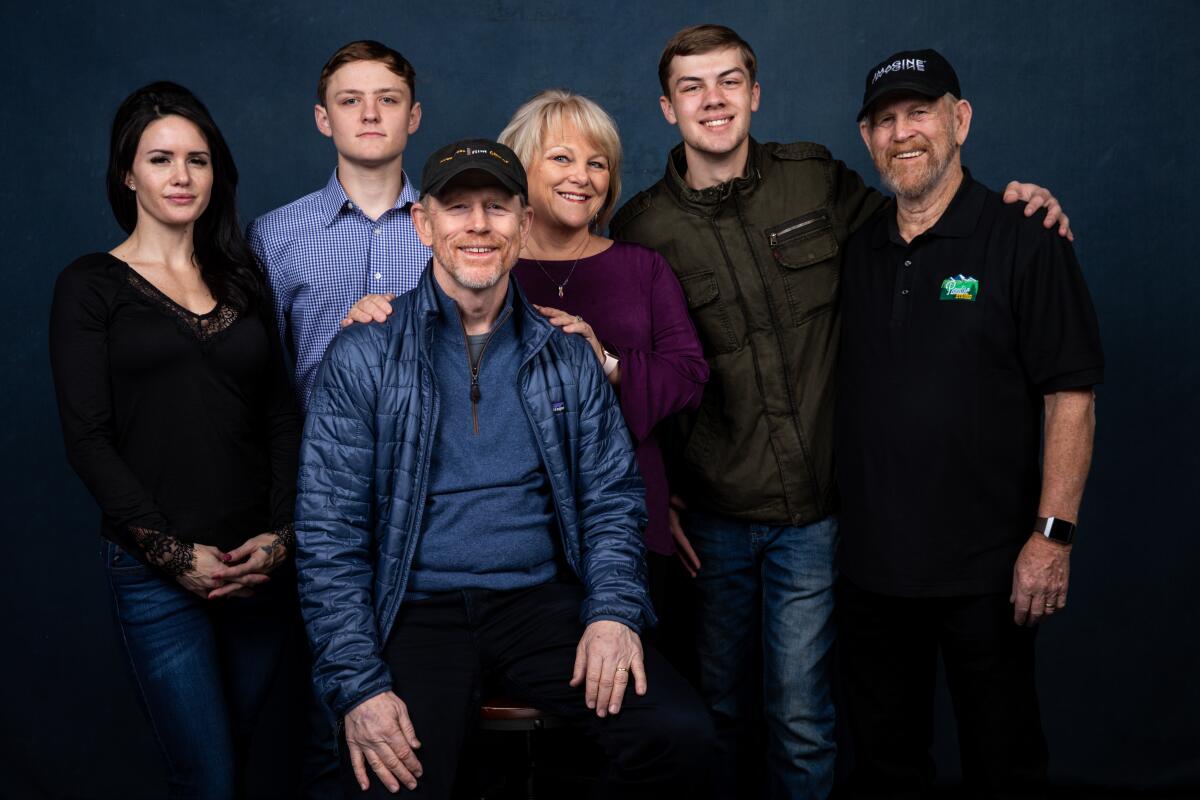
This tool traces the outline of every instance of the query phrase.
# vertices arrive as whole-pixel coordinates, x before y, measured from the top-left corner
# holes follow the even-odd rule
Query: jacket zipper
[[[431,460],[430,445],[432,434],[419,437],[419,474],[415,476],[416,498],[410,518],[407,524],[408,540],[397,583],[397,592],[384,617],[388,622],[382,627],[381,640],[386,642],[390,634],[401,602],[407,587],[408,571],[413,559],[423,518],[428,486],[428,478]],[[436,431],[436,422],[440,417],[440,398],[434,377],[435,373],[426,351],[418,356],[424,363],[429,384],[430,406],[427,417],[422,402],[422,431]],[[426,338],[432,336],[427,323]]]
[[[801,456],[816,489],[816,505],[821,518],[826,516],[821,498],[821,489],[798,418],[798,404],[796,400],[791,377],[788,371],[779,332],[781,328],[773,307],[768,296],[767,308],[775,334],[773,338],[780,356],[786,397],[791,414],[789,415],[800,446]],[[739,197],[735,194],[733,198],[734,211],[737,223],[743,234],[764,291],[769,295],[770,291],[763,276],[762,268],[750,237],[749,229],[744,218]],[[773,245],[775,238],[779,235],[828,218],[824,211],[818,211],[811,218],[801,221],[785,230],[769,237]],[[722,249],[730,272],[736,274],[731,261],[722,243]],[[788,499],[786,485],[784,485],[785,505],[791,513],[791,505]],[[759,373],[760,367],[755,355],[755,371]],[[713,220],[713,226],[719,235],[719,229]],[[759,379],[759,388],[761,393],[763,387]]]
[[[768,236],[769,244],[773,248],[787,240],[803,234],[805,229],[818,223],[824,223],[819,227],[822,229],[830,227],[829,216],[823,208],[800,217],[795,223],[784,229],[772,232]]]
[[[769,242],[772,247],[777,246],[779,238],[796,231],[816,223],[821,218],[814,218],[796,224],[785,229],[771,234],[769,238]]]
[[[582,580],[582,570],[578,561],[572,558],[572,553],[567,542],[567,533],[553,479],[550,475],[547,466],[547,477],[550,488],[556,519],[558,523],[559,534],[564,556],[575,575]],[[542,438],[537,432],[538,428],[525,391],[525,384],[522,374],[531,359],[527,358],[518,369],[518,382],[520,386],[520,397],[522,408],[535,434],[534,438],[544,467],[549,464]]]
[[[464,346],[467,358],[467,363],[471,377],[470,396],[472,412],[473,430],[474,435],[479,435],[479,427],[477,413],[477,405],[482,396],[478,383],[478,377],[486,350],[494,334],[507,319],[512,312],[511,306],[493,327],[480,352],[478,361],[472,366],[471,360],[469,336],[461,316],[458,317],[464,334]]]

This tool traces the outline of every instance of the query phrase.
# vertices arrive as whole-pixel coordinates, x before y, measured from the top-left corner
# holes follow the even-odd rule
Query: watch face
[[[1075,531],[1075,525],[1066,521],[1051,517],[1047,519],[1040,525],[1045,536],[1049,539],[1066,543],[1071,543],[1073,539]]]

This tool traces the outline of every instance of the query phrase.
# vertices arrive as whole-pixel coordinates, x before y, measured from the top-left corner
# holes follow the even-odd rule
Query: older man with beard
[[[918,797],[932,785],[932,703],[938,653],[943,659],[957,718],[965,783],[983,797],[1039,796],[1044,788],[1047,757],[1035,689],[1033,642],[1038,623],[1066,608],[1070,553],[1092,449],[1095,386],[1104,376],[1096,315],[1071,245],[973,179],[960,160],[973,115],[951,66],[938,52],[926,50],[896,54],[870,70],[859,120],[863,139],[894,200],[856,233],[847,247],[841,279],[842,330],[836,434],[837,474],[842,497],[843,572],[838,606],[841,655],[854,745],[853,794],[859,797]]]
[[[316,658],[315,681],[328,706],[344,721],[343,786],[346,796],[387,796],[405,785],[411,797],[451,797],[461,745],[475,718],[481,691],[489,687],[573,720],[608,753],[611,764],[600,791],[618,797],[653,797],[701,786],[713,728],[697,697],[651,648],[643,649],[639,633],[654,620],[647,593],[641,531],[646,518],[641,480],[618,404],[586,340],[561,333],[530,306],[509,276],[532,224],[524,169],[509,148],[487,140],[464,140],[435,151],[424,168],[420,201],[411,208],[417,233],[434,255],[415,289],[397,299],[385,324],[351,325],[334,340],[318,371],[306,417],[297,508],[297,560],[303,611]]]

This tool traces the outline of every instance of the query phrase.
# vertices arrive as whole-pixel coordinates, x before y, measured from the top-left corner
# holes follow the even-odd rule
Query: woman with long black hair
[[[110,204],[128,238],[108,252],[85,255],[64,269],[56,284],[50,325],[50,351],[68,459],[102,509],[101,549],[118,628],[140,696],[166,760],[172,797],[236,797],[249,734],[272,681],[296,606],[290,561],[299,422],[259,271],[238,225],[235,200],[237,172],[227,145],[204,105],[182,86],[161,81],[133,92],[118,109],[113,125],[107,181]]]

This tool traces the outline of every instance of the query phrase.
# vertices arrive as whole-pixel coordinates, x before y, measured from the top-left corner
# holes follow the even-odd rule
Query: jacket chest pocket
[[[714,269],[678,276],[687,301],[689,312],[701,339],[706,355],[713,355],[732,352],[738,349],[738,343],[728,311],[722,299]]]
[[[793,326],[801,325],[812,317],[829,310],[836,300],[838,281],[838,263],[839,245],[828,212],[824,209],[819,209],[764,230],[774,260],[778,268],[790,311]]]

